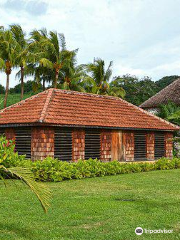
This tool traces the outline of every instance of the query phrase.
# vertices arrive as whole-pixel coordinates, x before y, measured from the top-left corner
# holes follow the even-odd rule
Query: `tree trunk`
[[[25,67],[21,66],[21,100],[23,100],[24,92],[24,68]]]
[[[45,91],[45,79],[43,77],[43,91]]]
[[[55,77],[54,88],[57,88],[57,84],[59,73],[59,69],[56,69]]]
[[[7,105],[7,101],[9,89],[9,78],[10,74],[6,74],[7,78],[6,83],[6,89],[4,103],[4,107],[5,109]]]

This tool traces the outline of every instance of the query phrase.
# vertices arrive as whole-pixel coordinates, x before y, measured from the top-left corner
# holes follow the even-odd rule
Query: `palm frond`
[[[43,58],[41,59],[40,59],[39,63],[43,66],[48,68],[53,69],[53,63],[49,60],[47,58]]]
[[[11,168],[7,168],[3,167],[3,170],[8,174],[17,179],[19,179],[28,186],[38,199],[44,211],[47,212],[48,207],[50,206],[49,201],[50,203],[51,194],[48,188],[44,185],[35,181],[32,174],[31,170],[25,168],[17,167]]]
[[[66,50],[66,42],[64,34],[60,33],[58,34],[59,38],[60,42],[59,40],[60,46],[62,51]]]

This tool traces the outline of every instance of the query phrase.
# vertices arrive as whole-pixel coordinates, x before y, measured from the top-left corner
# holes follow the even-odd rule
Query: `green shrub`
[[[7,140],[4,136],[0,136],[0,158],[2,162],[2,163],[6,168],[11,167],[19,166],[20,165],[24,162],[25,158],[25,156],[19,156],[17,152],[15,152],[15,148],[14,141],[12,140]]]
[[[165,158],[163,158],[159,159],[158,161],[156,161],[154,165],[155,169],[160,170],[165,170],[178,168],[175,166],[178,166],[178,161],[174,160],[176,159],[170,160],[169,160]]]
[[[44,181],[50,181],[57,182],[65,180],[76,179],[88,178],[105,176],[129,173],[145,172],[149,171],[158,170],[165,170],[169,169],[180,168],[180,159],[176,158],[170,160],[163,158],[153,163],[144,162],[144,163],[139,162],[131,163],[123,163],[116,161],[106,162],[102,162],[96,159],[82,160],[77,161],[79,162],[63,162],[56,159],[47,158],[42,161],[36,161],[32,163],[32,170],[37,180]]]

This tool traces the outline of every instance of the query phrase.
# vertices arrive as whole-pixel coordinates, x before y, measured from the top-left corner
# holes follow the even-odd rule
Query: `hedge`
[[[105,162],[100,161],[96,159],[82,160],[77,161],[79,162],[66,162],[51,158],[47,158],[42,161],[37,161],[33,162],[29,161],[25,161],[21,162],[21,165],[30,167],[34,175],[37,180],[42,181],[57,182],[65,180],[76,179],[88,178],[106,176],[114,175],[131,173],[146,172],[156,170],[164,170],[180,168],[180,158],[174,158],[171,160],[164,158],[158,160],[153,163],[148,162],[122,163],[117,161]]]

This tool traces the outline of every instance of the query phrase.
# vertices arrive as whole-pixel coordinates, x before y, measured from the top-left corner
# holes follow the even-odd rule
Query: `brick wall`
[[[123,135],[124,150],[125,158],[126,161],[134,161],[134,132],[124,132]]]
[[[48,156],[54,157],[54,129],[50,127],[33,127],[32,130],[31,148],[31,152],[32,160],[43,159]],[[78,130],[73,130],[72,137],[72,159],[75,161],[85,158],[85,131],[80,129],[76,129]],[[109,161],[113,160],[112,147],[112,130],[102,130],[101,135],[101,161]],[[123,146],[124,160],[129,161],[134,161],[134,133],[129,131],[126,132],[123,132]],[[147,132],[147,160],[154,160],[154,132]],[[165,157],[172,158],[173,154],[173,143],[171,139],[173,138],[173,133],[167,132],[165,135]],[[5,134],[7,139],[15,139],[15,130],[12,128],[5,129]]]
[[[8,140],[15,140],[15,130],[12,128],[8,128],[6,129],[5,130],[5,135]]]
[[[73,148],[72,157],[73,161],[76,161],[80,159],[84,159],[85,157],[85,131],[83,130],[74,130],[72,134],[72,150]]]
[[[34,160],[42,160],[46,157],[51,156],[49,157],[54,157],[54,129],[49,127],[42,127],[44,128],[38,127],[33,127],[32,129],[31,148],[31,159]]]
[[[111,146],[112,136],[111,131],[102,131],[101,134],[101,160],[104,161],[111,161]]]
[[[154,139],[155,137],[153,132],[148,132],[150,133],[147,133],[146,137],[147,151],[147,160],[154,160]]]
[[[173,156],[173,143],[172,139],[173,137],[173,133],[165,133],[165,157],[170,158],[174,157]]]

